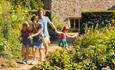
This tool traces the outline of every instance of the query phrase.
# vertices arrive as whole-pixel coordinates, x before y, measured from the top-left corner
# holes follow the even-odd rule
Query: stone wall
[[[67,18],[69,17],[73,17],[80,16],[80,4],[78,0],[52,0],[51,4],[51,8],[52,14],[56,16],[60,21],[60,22],[65,23],[67,22]]]
[[[106,10],[111,9],[114,5],[115,7],[115,0],[81,0],[81,7],[82,11],[93,10]]]
[[[83,11],[98,10],[106,10],[111,9],[114,5],[115,7],[115,0],[50,0],[50,5],[53,16],[54,15],[58,18],[60,22],[65,23],[67,23],[67,19],[71,17],[81,17],[81,12]]]

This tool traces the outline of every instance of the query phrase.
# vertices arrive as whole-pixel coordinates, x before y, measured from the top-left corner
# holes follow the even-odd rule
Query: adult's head
[[[45,16],[46,13],[44,9],[42,8],[38,10],[39,17],[40,16]]]

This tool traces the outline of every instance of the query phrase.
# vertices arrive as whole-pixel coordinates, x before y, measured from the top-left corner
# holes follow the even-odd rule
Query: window
[[[71,29],[70,30],[74,32],[76,32],[80,31],[80,18],[69,18],[70,24]]]
[[[70,19],[70,26],[71,28],[75,28],[74,23],[74,19]]]

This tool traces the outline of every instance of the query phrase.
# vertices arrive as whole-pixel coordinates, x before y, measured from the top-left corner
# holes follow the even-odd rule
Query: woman
[[[50,42],[49,38],[50,38],[48,31],[48,24],[50,24],[52,28],[56,31],[57,31],[55,26],[54,25],[46,15],[45,17],[45,10],[44,9],[40,9],[39,11],[38,9],[39,19],[40,24],[43,24],[43,29],[44,37],[46,41],[45,48],[45,57],[47,55],[48,51],[48,46],[50,45],[48,45]]]

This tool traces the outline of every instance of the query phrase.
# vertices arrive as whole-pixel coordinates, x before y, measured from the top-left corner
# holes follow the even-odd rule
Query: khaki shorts
[[[50,44],[50,39],[48,37],[44,37],[42,40],[42,41],[45,47],[46,46],[49,44]]]

